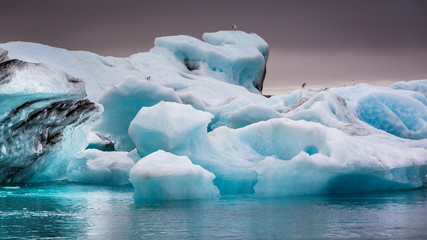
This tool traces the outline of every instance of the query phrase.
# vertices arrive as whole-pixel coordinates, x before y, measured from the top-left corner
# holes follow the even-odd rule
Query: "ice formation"
[[[8,60],[8,51],[0,48],[0,63]]]
[[[114,151],[110,152],[101,151],[96,149],[89,149],[77,153],[70,162],[67,169],[68,180],[73,182],[114,185],[125,185],[129,184],[129,171],[135,164],[133,160],[129,157],[127,152],[118,152]]]
[[[99,101],[104,107],[103,117],[101,123],[97,126],[96,130],[101,133],[106,134],[108,138],[113,141],[117,150],[123,150],[130,151],[136,147],[129,137],[128,130],[130,124],[142,107],[149,107],[155,105],[161,101],[181,102],[181,101],[173,89],[160,86],[160,85],[134,78],[128,78],[122,83],[113,87]]]
[[[347,100],[353,111],[355,111],[359,119],[377,128],[388,132],[399,137],[413,139],[427,139],[427,113],[426,109],[427,103],[427,97],[419,92],[410,90],[393,90],[389,88],[381,87],[375,87],[364,84],[361,84],[355,87],[351,88],[332,89],[332,90]],[[427,85],[427,81],[414,81],[406,85],[419,86],[413,88],[417,90],[424,88],[422,87]]]
[[[423,80],[406,82],[398,82],[392,85],[393,90],[394,89],[407,90],[418,92],[425,96],[426,98],[427,94],[427,79]]]
[[[268,58],[269,50],[265,41],[257,35],[253,34],[249,34],[239,31],[227,32],[226,30],[214,33],[204,33],[203,38],[204,42],[188,36],[161,37],[156,39],[155,45],[170,50],[190,70],[196,70],[203,74],[212,76],[220,80],[244,86],[251,91],[257,90],[262,91],[263,83],[266,71],[266,63]]]
[[[141,159],[130,171],[130,179],[135,189],[135,201],[154,200],[172,200],[195,199],[211,199],[219,196],[219,192],[212,182],[215,176],[198,165],[193,164],[189,158],[185,156],[177,156],[167,152],[159,150]]]
[[[160,149],[170,152],[187,152],[191,150],[192,146],[196,146],[200,143],[201,139],[206,133],[207,126],[209,122],[213,117],[210,113],[205,112],[194,109],[193,106],[174,103],[161,102],[153,107],[145,107],[141,109],[130,124],[129,129],[129,135],[136,146],[139,156],[145,156]]]
[[[427,171],[427,80],[395,83],[392,87],[376,87],[365,84],[325,90],[299,90],[269,98],[261,94],[269,52],[267,43],[257,35],[238,31],[221,31],[203,35],[203,41],[187,36],[173,36],[157,38],[151,51],[123,58],[105,57],[82,51],[69,51],[33,43],[13,42],[0,44],[0,164],[0,183],[4,185],[36,181],[65,180],[93,184],[126,185],[130,182],[134,188],[136,201],[167,199],[206,199],[228,194],[253,194],[257,196],[280,196],[302,194],[324,194],[414,188],[423,186]]]
[[[85,147],[85,141],[74,142],[72,138],[85,136],[81,130],[83,124],[87,122],[96,109],[95,104],[85,98],[84,81],[74,78],[61,71],[39,63],[30,63],[17,60],[6,60],[0,64],[0,154],[0,183],[6,184],[30,181],[41,181],[52,180],[65,177],[65,170],[70,159],[80,148]]]

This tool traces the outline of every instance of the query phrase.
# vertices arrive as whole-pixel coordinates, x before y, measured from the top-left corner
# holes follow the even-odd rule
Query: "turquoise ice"
[[[342,193],[415,188],[423,186],[427,171],[427,80],[395,83],[392,87],[378,87],[365,84],[325,90],[298,90],[269,98],[261,94],[269,51],[268,45],[259,35],[236,31],[221,31],[203,34],[203,40],[187,36],[173,36],[156,38],[154,47],[148,52],[135,54],[126,58],[105,57],[82,51],[69,51],[34,43],[14,42],[0,44],[0,83],[0,184],[6,185],[30,182],[65,181],[105,185],[133,185],[136,201],[159,199],[207,199],[229,194],[249,194],[260,197],[292,195]]]

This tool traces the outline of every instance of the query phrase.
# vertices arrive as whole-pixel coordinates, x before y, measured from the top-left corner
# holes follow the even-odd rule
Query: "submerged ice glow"
[[[269,51],[267,43],[257,35],[235,30],[204,34],[203,41],[187,36],[171,36],[156,39],[154,48],[146,53],[139,53],[126,58],[103,57],[89,52],[69,51],[33,43],[13,42],[2,44],[0,72],[0,131],[0,181],[3,185],[56,180],[109,185],[134,185],[136,202],[151,199],[189,199],[214,198],[226,194],[253,194],[257,196],[272,196],[356,192],[396,189],[415,188],[423,186],[427,171],[427,80],[397,83],[391,87],[376,87],[363,84],[351,87],[337,88],[322,91],[300,90],[269,98],[264,97],[261,93]]]

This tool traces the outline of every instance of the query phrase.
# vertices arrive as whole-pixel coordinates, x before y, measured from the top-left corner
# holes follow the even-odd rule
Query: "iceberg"
[[[200,199],[210,199],[219,197],[219,192],[212,182],[215,176],[198,165],[193,164],[189,158],[185,156],[177,156],[167,152],[159,150],[141,159],[130,171],[130,179],[135,189],[135,199],[137,202],[151,200],[177,200]]]
[[[190,147],[199,144],[206,133],[207,126],[210,120],[213,116],[209,113],[194,109],[193,106],[174,103],[161,102],[152,107],[143,107],[130,124],[129,129],[129,135],[135,144],[139,155],[144,156],[161,149],[170,152],[188,152]]]
[[[398,90],[407,90],[411,91],[418,92],[427,97],[427,83],[426,85],[427,79],[424,80],[414,81],[406,82],[400,81],[402,82],[398,82],[392,85],[391,88]]]
[[[90,122],[91,117],[97,112],[97,106],[89,100],[84,98],[86,95],[83,81],[44,64],[36,64],[12,59],[0,63],[0,103],[2,107],[0,111],[0,183],[7,184],[12,184],[30,181],[45,181],[65,177],[65,170],[70,159],[76,152],[78,148],[84,147],[84,142],[76,141],[72,138],[85,138],[84,133],[85,123]]]
[[[427,169],[427,80],[418,80],[397,83],[390,87],[379,87],[366,84],[321,90],[302,89],[268,98],[261,94],[269,52],[268,45],[260,36],[239,31],[221,31],[214,33],[204,33],[202,40],[187,36],[171,36],[157,38],[153,48],[148,52],[135,54],[125,58],[104,57],[90,52],[66,50],[33,43],[15,42],[0,44],[0,184],[4,185],[61,180],[80,183],[122,186],[132,184],[136,203],[151,200],[211,199],[230,194],[249,194],[260,197],[269,197],[308,194],[331,194],[416,188],[425,185]]]
[[[70,162],[67,168],[68,181],[74,182],[96,184],[103,184],[117,186],[130,184],[129,179],[129,171],[135,164],[133,160],[129,157],[127,152],[105,152],[95,149],[89,149],[77,153]]]
[[[157,38],[155,42],[156,46],[165,48],[169,50],[191,71],[196,71],[206,75],[212,76],[220,80],[244,86],[249,90],[253,92],[257,90],[261,92],[266,72],[266,64],[268,59],[269,49],[267,43],[256,34],[249,34],[239,31],[220,31],[215,33],[204,33],[203,38],[204,42],[188,36],[178,36]]]
[[[97,126],[96,131],[103,134],[114,142],[115,149],[129,151],[135,148],[135,146],[129,136],[128,131],[130,124],[142,107],[149,107],[155,105],[161,101],[168,101],[181,103],[181,101],[173,89],[164,87],[158,84],[144,80],[133,78],[128,78],[122,83],[116,86],[113,86],[99,101],[104,108],[101,123]]]
[[[348,88],[334,89],[332,90],[344,98],[349,104],[351,108],[357,115],[359,119],[377,128],[402,138],[415,139],[427,139],[427,97],[417,91],[380,87],[374,87],[364,84],[360,84],[357,86]],[[413,81],[407,85],[420,86],[419,89],[423,86],[427,85],[427,81]]]

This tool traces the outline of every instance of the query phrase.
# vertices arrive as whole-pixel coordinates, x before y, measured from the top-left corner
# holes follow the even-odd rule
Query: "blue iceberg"
[[[69,161],[80,149],[85,147],[85,142],[76,141],[72,138],[84,137],[86,125],[98,112],[98,108],[95,103],[85,98],[86,94],[83,81],[69,75],[62,71],[41,63],[31,63],[13,59],[0,62],[0,102],[1,106],[0,115],[0,183],[11,184],[32,181],[48,181],[66,178],[65,172]]]
[[[361,84],[355,86],[320,90],[298,90],[268,98],[261,94],[269,51],[268,45],[259,35],[236,31],[222,31],[214,33],[205,33],[202,41],[188,36],[173,36],[157,38],[154,47],[148,52],[135,54],[126,58],[103,57],[96,54],[82,51],[69,51],[34,43],[12,42],[0,45],[0,184],[4,185],[61,180],[91,184],[122,185],[133,184],[136,201],[167,199],[209,199],[228,194],[251,194],[262,197],[310,194],[328,194],[416,188],[424,185],[427,172],[427,80],[395,83],[392,87],[379,87]]]
[[[201,167],[200,165],[195,165],[187,156],[177,156],[171,153],[159,150],[141,159],[130,171],[130,178],[135,190],[135,201],[160,200],[177,200],[200,199],[210,199],[219,197],[219,191],[213,184],[214,175]]]

